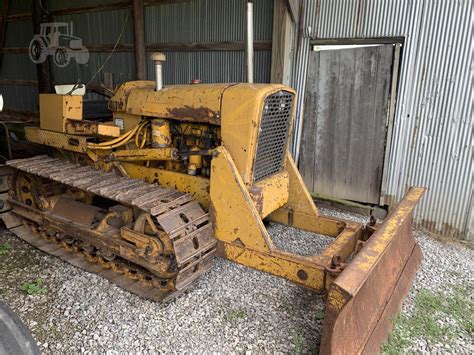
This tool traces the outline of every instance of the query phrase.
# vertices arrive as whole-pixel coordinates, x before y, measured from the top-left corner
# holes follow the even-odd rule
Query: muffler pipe
[[[247,1],[247,29],[246,44],[247,66],[247,83],[253,83],[254,71],[254,45],[253,47],[254,41],[253,15],[253,1]]]
[[[162,65],[162,63],[166,60],[165,53],[155,52],[151,54],[151,59],[153,60],[155,67],[155,91],[160,91],[163,87]]]

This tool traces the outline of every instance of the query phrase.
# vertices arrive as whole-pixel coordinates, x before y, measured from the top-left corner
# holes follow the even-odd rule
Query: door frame
[[[388,105],[386,123],[386,131],[384,157],[382,171],[382,178],[380,190],[380,196],[379,205],[383,207],[386,203],[385,197],[387,192],[388,178],[388,166],[390,159],[393,131],[395,113],[398,94],[399,80],[399,75],[401,64],[402,53],[405,40],[404,37],[383,37],[379,38],[342,38],[320,39],[314,39],[310,41],[310,51],[313,51],[313,46],[334,45],[355,45],[388,44],[394,44],[394,52],[392,66],[392,73],[389,102]]]

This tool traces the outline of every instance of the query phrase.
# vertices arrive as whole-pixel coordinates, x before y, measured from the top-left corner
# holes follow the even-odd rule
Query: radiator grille
[[[280,91],[269,96],[265,99],[260,128],[257,143],[257,148],[254,169],[254,181],[258,181],[279,172],[283,169],[291,120],[294,97],[292,93],[285,91]]]

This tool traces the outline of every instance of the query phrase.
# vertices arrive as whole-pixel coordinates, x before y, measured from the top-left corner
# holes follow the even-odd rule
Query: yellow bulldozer
[[[75,87],[63,94],[40,94],[40,127],[25,127],[26,140],[48,147],[50,154],[8,161],[0,185],[10,184],[10,191],[2,195],[1,217],[8,228],[19,237],[43,251],[105,278],[131,292],[154,301],[165,301],[178,296],[211,267],[215,255],[286,279],[325,296],[326,306],[320,354],[376,353],[390,330],[390,322],[408,291],[421,260],[421,251],[412,234],[413,209],[424,192],[423,188],[410,188],[403,199],[380,225],[372,220],[365,224],[331,218],[320,214],[309,193],[287,148],[291,134],[296,100],[294,89],[278,84],[194,84],[163,87],[161,68],[165,55],[154,53],[156,81],[129,81],[120,85],[108,103],[113,117],[105,121],[84,120],[82,112],[83,96],[74,94]],[[274,245],[266,227],[266,220],[314,233],[314,237],[331,236],[333,242],[319,255],[303,256],[280,250]]]

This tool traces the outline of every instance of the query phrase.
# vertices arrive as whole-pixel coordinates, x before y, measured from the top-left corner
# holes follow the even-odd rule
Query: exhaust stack
[[[151,58],[154,62],[155,68],[155,77],[156,75],[155,84],[155,91],[160,91],[163,87],[162,67],[162,63],[166,60],[165,53],[155,52],[151,54]]]
[[[247,66],[247,83],[253,83],[254,75],[253,71],[254,61],[254,47],[253,49],[254,41],[253,15],[253,2],[248,0],[247,5],[247,29],[246,44]]]

